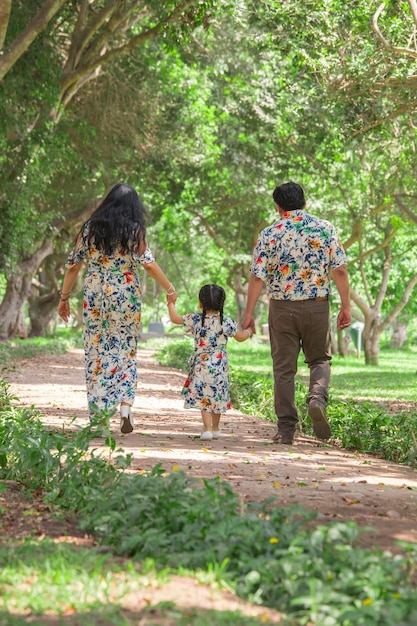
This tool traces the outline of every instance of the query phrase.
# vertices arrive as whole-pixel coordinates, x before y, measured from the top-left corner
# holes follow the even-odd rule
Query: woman
[[[176,302],[176,291],[155,260],[146,242],[145,209],[134,188],[120,182],[112,188],[80,230],[74,248],[68,257],[58,310],[59,316],[67,323],[70,313],[69,300],[74,283],[84,261],[88,262],[84,282],[83,327],[87,391],[90,419],[99,412],[120,404],[121,433],[130,433],[133,429],[132,409],[137,381],[136,350],[140,330],[141,308],[141,293],[138,269],[139,265],[165,289],[168,301]]]

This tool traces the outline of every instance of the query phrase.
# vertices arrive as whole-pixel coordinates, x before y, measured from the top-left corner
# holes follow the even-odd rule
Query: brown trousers
[[[297,371],[297,361],[301,348],[310,371],[309,391],[307,398],[307,402],[313,399],[319,402],[325,407],[328,400],[328,388],[330,380],[331,350],[329,301],[310,300],[301,301],[271,300],[269,307],[269,328],[271,352],[273,362],[275,411],[278,421],[278,430],[280,434],[293,433],[298,421],[298,415],[295,403],[295,375]]]

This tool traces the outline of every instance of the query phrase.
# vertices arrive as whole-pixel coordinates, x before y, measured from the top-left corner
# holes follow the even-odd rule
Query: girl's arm
[[[242,342],[252,337],[253,335],[251,328],[246,328],[248,329],[237,331],[235,335],[234,334],[234,339],[238,341],[238,342]]]
[[[176,324],[182,325],[183,324],[183,320],[182,316],[179,315],[175,308],[175,306],[173,302],[168,302],[167,307],[168,305],[168,310],[169,316],[172,322]]]

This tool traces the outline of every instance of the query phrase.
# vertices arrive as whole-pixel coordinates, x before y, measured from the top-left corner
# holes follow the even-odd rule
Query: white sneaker
[[[219,430],[213,430],[212,435],[213,435],[213,439],[218,439],[220,436],[221,431]]]
[[[120,422],[120,429],[123,434],[127,434],[132,432],[134,427],[133,419],[131,411],[131,407],[127,405],[121,405],[120,410],[121,421]]]
[[[205,431],[201,434],[200,439],[203,440],[212,440],[213,438],[213,433],[210,431]]]

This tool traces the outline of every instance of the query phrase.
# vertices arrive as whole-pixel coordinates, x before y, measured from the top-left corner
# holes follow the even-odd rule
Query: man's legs
[[[292,302],[286,301],[271,300],[269,307],[269,328],[271,352],[273,363],[275,412],[278,420],[278,438],[281,443],[292,444],[298,420],[297,410],[295,404],[295,387],[294,378],[297,371],[297,361],[300,348],[300,338],[297,330],[296,315]]]
[[[305,310],[302,320],[302,344],[306,362],[310,370],[310,381],[307,399],[309,415],[312,421],[313,430],[319,439],[328,439],[332,435],[326,414],[326,409],[328,398],[328,390],[330,379],[331,351],[330,342],[330,326],[329,305],[327,301],[323,302],[311,300],[305,302]]]

